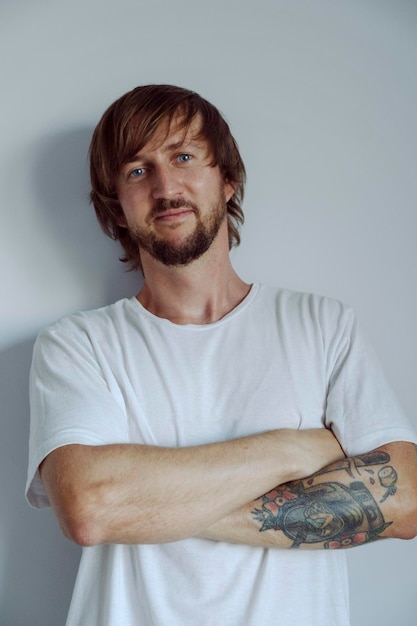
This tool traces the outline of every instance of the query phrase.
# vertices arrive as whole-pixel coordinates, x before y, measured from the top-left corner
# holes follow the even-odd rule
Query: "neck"
[[[174,267],[168,267],[156,261],[145,253],[142,258],[145,280],[143,287],[136,298],[148,310],[154,314],[178,324],[205,324],[217,321],[223,317],[237,306],[249,292],[250,286],[242,281],[234,270],[231,264],[227,245],[226,249],[222,246],[222,252],[214,250],[215,245],[203,256],[186,266]]]

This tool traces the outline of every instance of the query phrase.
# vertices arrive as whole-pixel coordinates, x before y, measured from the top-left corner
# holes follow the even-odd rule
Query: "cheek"
[[[128,189],[118,190],[118,200],[124,214],[121,217],[119,225],[124,227],[129,225],[132,221],[136,221],[142,212],[144,201],[135,190]]]
[[[199,171],[194,172],[192,176],[188,177],[187,184],[189,191],[193,191],[206,199],[208,195],[211,196],[218,194],[220,189],[224,194],[225,200],[227,203],[235,192],[234,187],[231,183],[223,181],[220,173],[218,170],[207,167]]]

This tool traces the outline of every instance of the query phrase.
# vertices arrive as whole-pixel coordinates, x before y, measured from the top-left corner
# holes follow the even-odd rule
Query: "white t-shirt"
[[[37,508],[50,505],[38,472],[39,464],[53,449],[71,443],[94,445],[130,443],[169,446],[188,446],[220,441],[278,428],[304,428],[331,427],[349,456],[369,451],[392,440],[417,441],[382,374],[378,361],[358,330],[352,311],[337,301],[312,295],[254,285],[243,303],[219,321],[208,325],[177,325],[149,313],[135,298],[122,300],[110,306],[65,318],[40,334],[35,347],[31,376],[31,424],[27,498]],[[102,545],[84,548],[66,626],[213,626],[258,626],[262,623],[298,626],[349,625],[346,566],[343,550],[270,550],[191,538],[178,542],[159,545]]]

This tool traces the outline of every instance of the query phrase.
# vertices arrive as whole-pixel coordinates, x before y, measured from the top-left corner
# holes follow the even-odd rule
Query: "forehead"
[[[168,150],[192,144],[203,149],[208,149],[208,142],[202,132],[202,121],[199,115],[197,115],[189,121],[181,115],[177,113],[170,119],[164,119],[159,124],[149,140],[139,147],[137,153],[145,153],[147,154],[151,152]]]

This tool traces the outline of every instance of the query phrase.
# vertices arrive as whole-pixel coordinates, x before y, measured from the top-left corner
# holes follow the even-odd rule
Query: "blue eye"
[[[177,159],[180,163],[184,163],[189,161],[192,158],[190,154],[180,154],[177,158]]]
[[[144,168],[136,168],[130,172],[129,177],[134,177],[132,178],[144,176],[143,175],[145,171]]]

